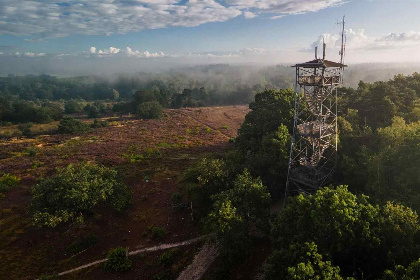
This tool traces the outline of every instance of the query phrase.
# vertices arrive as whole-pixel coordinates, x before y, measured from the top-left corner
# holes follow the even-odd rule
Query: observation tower
[[[337,90],[343,84],[344,58],[345,48],[344,19],[342,23],[343,30],[341,35],[342,41],[340,54],[341,62],[333,62],[325,59],[327,45],[323,42],[323,53],[322,58],[318,58],[316,46],[314,60],[294,65],[296,72],[296,76],[294,100],[294,121],[285,196],[301,193],[311,193],[331,182],[333,173],[337,163],[337,146],[338,142],[337,119]]]

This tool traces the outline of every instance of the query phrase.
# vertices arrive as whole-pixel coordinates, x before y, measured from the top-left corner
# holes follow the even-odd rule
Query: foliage
[[[384,276],[381,280],[413,280],[420,279],[420,259],[418,259],[410,264],[406,269],[404,266],[398,265],[396,266],[394,271],[389,270],[385,271]]]
[[[313,279],[324,280],[341,280],[346,279],[350,280],[354,278],[343,278],[340,274],[340,268],[332,265],[331,261],[324,261],[322,255],[318,252],[316,244],[312,242],[306,242],[303,244],[292,244],[287,248],[274,251],[268,260],[268,263],[265,275],[266,280],[276,279],[299,280]]]
[[[9,191],[12,189],[19,183],[20,179],[20,178],[15,175],[6,173],[7,174],[3,174],[0,178],[0,193],[4,193]]]
[[[0,119],[11,122],[18,123],[32,122],[39,123],[48,123],[54,120],[59,120],[62,116],[63,109],[57,104],[48,102],[38,103],[20,100],[9,100],[0,98],[0,103],[2,102],[4,104],[0,104],[1,111],[0,112]]]
[[[71,114],[78,113],[82,112],[83,109],[81,103],[80,103],[77,101],[72,99],[70,100],[65,101],[64,106],[64,113],[67,114]]]
[[[290,89],[277,91],[269,90],[259,93],[255,97],[255,101],[249,105],[251,110],[246,116],[245,120],[238,132],[238,136],[235,140],[235,151],[231,156],[236,165],[241,165],[249,169],[254,176],[258,176],[262,178],[264,184],[268,186],[272,194],[283,193],[282,188],[287,170],[290,144],[293,115],[293,91]]]
[[[270,210],[270,196],[266,189],[262,184],[260,179],[255,179],[245,170],[242,174],[238,175],[233,184],[233,188],[212,196],[212,200],[214,201],[213,210],[208,216],[207,221],[207,225],[211,231],[215,232],[220,243],[221,247],[221,254],[228,258],[232,262],[242,259],[246,255],[249,248],[249,230],[251,223],[257,225],[257,227],[264,231],[268,231]]]
[[[32,123],[26,123],[24,124],[20,124],[19,123],[18,128],[21,132],[23,136],[27,137],[31,137],[32,135],[32,131],[31,129],[33,125]]]
[[[162,118],[163,114],[163,109],[159,102],[155,101],[151,101],[149,102],[145,102],[140,104],[137,109],[137,115],[139,118],[148,119],[158,119]]]
[[[58,132],[61,134],[76,134],[83,133],[87,131],[88,131],[89,127],[88,125],[78,120],[73,118],[66,117],[62,119],[61,119],[59,124],[58,127]]]
[[[167,232],[165,228],[163,227],[150,227],[149,229],[151,238],[154,239],[161,239],[167,236]]]
[[[110,124],[106,121],[101,121],[97,119],[94,119],[94,121],[91,125],[92,128],[97,128],[106,127]]]
[[[189,184],[189,194],[193,204],[194,214],[200,219],[206,216],[210,211],[212,207],[212,202],[211,197],[225,190],[229,189],[230,175],[225,162],[219,159],[209,159],[205,158],[185,172],[183,181]]]
[[[127,187],[122,183],[114,169],[109,168],[96,165],[81,164],[75,165],[70,164],[65,168],[57,170],[57,174],[43,180],[34,187],[31,205],[33,213],[33,221],[35,225],[54,227],[63,222],[74,221],[83,223],[85,214],[93,210],[94,206],[107,200],[115,210],[120,212],[124,210],[128,207],[131,196]]]
[[[160,255],[159,260],[159,264],[164,267],[169,267],[174,263],[175,257],[179,254],[179,250],[178,248],[174,248]]]
[[[117,247],[117,248],[112,249],[108,252],[107,256],[107,260],[103,263],[103,267],[102,265],[104,271],[117,272],[124,272],[130,270],[131,266],[132,266],[132,262],[128,257],[127,249],[121,247]]]
[[[96,101],[92,104],[87,104],[84,108],[84,110],[87,114],[89,119],[90,118],[96,118],[100,116],[100,114],[101,114],[105,113],[106,109],[105,105],[102,102]]]
[[[323,188],[313,195],[301,195],[288,199],[286,207],[273,222],[272,235],[276,250],[287,250],[291,244],[303,244],[307,242],[314,242],[321,254],[329,257],[332,262],[340,267],[344,275],[352,276],[354,272],[363,271],[366,277],[378,277],[386,269],[396,263],[406,264],[419,256],[416,239],[420,229],[417,214],[407,207],[394,203],[388,203],[381,207],[369,203],[366,196],[357,196],[349,192],[345,186],[340,186],[336,188]]]

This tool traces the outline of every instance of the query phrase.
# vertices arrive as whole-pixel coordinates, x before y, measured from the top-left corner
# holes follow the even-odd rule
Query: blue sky
[[[339,28],[333,24],[346,14],[347,54],[348,63],[369,62],[419,61],[420,37],[420,1],[416,0],[149,0],[35,0],[31,1],[15,0],[0,0],[0,59],[6,55],[10,64],[11,57],[42,58],[87,56],[91,59],[117,58],[158,59],[197,59],[212,63],[213,61],[240,62],[285,63],[311,58],[307,53],[324,39],[327,43],[328,53],[336,60],[339,46]]]

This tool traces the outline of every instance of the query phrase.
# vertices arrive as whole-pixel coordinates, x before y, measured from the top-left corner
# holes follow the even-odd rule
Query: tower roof
[[[312,68],[316,68],[323,67],[321,68],[338,67],[346,67],[348,66],[340,63],[329,61],[330,60],[314,59],[316,60],[309,61],[305,63],[304,63],[297,64],[291,67],[295,67]]]

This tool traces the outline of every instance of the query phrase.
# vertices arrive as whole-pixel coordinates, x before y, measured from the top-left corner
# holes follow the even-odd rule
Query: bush
[[[169,251],[162,254],[159,258],[159,264],[164,267],[170,267],[174,262],[176,256],[179,252],[179,248],[175,248],[170,250]]]
[[[23,137],[24,136],[27,137],[31,137],[32,135],[32,131],[31,129],[33,125],[32,123],[28,123],[24,124],[20,124],[19,123],[18,128],[21,132]]]
[[[34,187],[31,207],[34,214],[33,221],[35,225],[54,227],[61,223],[71,221],[75,221],[79,223],[83,223],[85,214],[92,211],[94,206],[102,202],[109,202],[116,211],[124,211],[129,205],[131,195],[127,187],[121,181],[117,174],[116,170],[109,168],[96,165],[81,164],[75,165],[70,164],[66,168],[58,169],[57,174],[42,181]]]
[[[91,124],[91,128],[97,128],[106,127],[110,124],[106,121],[99,121],[96,119],[93,120],[95,121]]]
[[[161,239],[167,236],[167,232],[165,228],[163,227],[149,227],[150,235],[152,239]]]
[[[81,104],[78,102],[74,100],[69,100],[64,103],[64,110],[65,114],[71,114],[78,113],[82,112],[83,109]]]
[[[151,102],[146,102],[139,105],[137,109],[137,114],[139,118],[148,119],[158,119],[162,117],[163,115],[163,107],[156,101],[149,101]]]
[[[9,191],[13,188],[19,183],[20,179],[20,178],[14,175],[10,174],[3,174],[0,178],[0,193],[4,193]]]
[[[88,125],[87,125],[80,121],[73,118],[63,118],[60,122],[58,126],[58,132],[61,134],[77,134],[86,132],[89,128]]]
[[[112,249],[108,252],[107,256],[107,260],[103,263],[103,269],[104,271],[117,272],[121,272],[128,271],[131,267],[132,266],[132,262],[128,257],[128,253],[126,249],[121,247],[117,247],[117,248]]]

